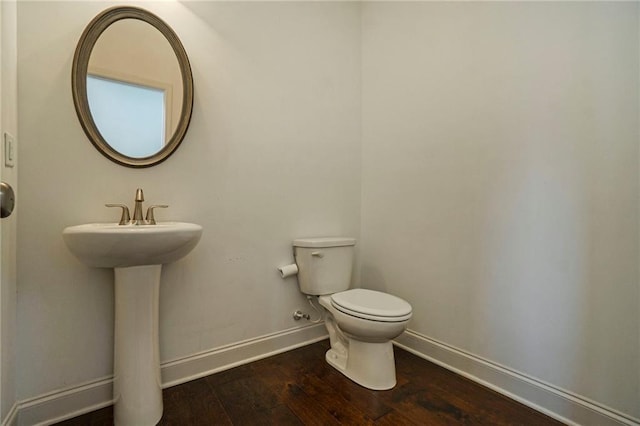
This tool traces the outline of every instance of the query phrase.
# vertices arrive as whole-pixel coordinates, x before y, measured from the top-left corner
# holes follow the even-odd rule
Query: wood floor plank
[[[412,392],[394,405],[394,409],[412,421],[419,423],[433,425],[468,425],[475,424],[470,414],[465,412],[461,409],[449,401],[444,399],[439,395],[428,390],[421,390],[417,392]]]
[[[315,426],[329,426],[341,424],[336,417],[332,414],[323,406],[317,403],[315,399],[307,394],[297,385],[294,384],[289,387],[287,396],[285,396],[285,403],[300,420],[304,425]]]
[[[269,363],[269,369],[259,364],[255,365],[256,371],[259,371],[259,378],[270,390],[276,394],[280,401],[287,405],[298,418],[306,425],[337,425],[341,424],[333,414],[322,405],[317,403],[316,399],[306,393],[299,384],[301,376],[309,375],[308,368],[310,364],[307,361],[305,356],[293,358],[289,356],[284,356],[273,362]]]
[[[397,411],[391,411],[375,421],[375,426],[412,426],[423,425],[424,423],[415,422],[409,419],[399,412]]]
[[[375,420],[392,411],[392,408],[386,404],[383,396],[386,391],[373,392],[347,379],[340,373],[331,368],[331,374],[327,374],[323,376],[323,380],[338,394],[355,407],[361,411],[368,417]]]
[[[244,426],[244,425],[249,426],[302,426],[303,424],[296,415],[292,412],[290,408],[284,405],[278,405],[267,410],[255,412],[255,416],[246,420],[234,422],[235,425]]]
[[[219,425],[233,425],[224,408],[213,390],[204,379],[199,379],[188,383],[180,385],[164,390],[163,395],[164,410],[162,419],[158,424],[162,426],[180,426],[186,424],[197,426],[202,426],[214,424]]]
[[[246,377],[224,383],[223,385],[215,387],[215,391],[225,410],[234,424],[250,424],[250,421],[256,421],[262,418],[273,409],[281,404],[277,396],[262,384],[258,377]]]
[[[335,390],[324,381],[317,377],[312,375],[304,376],[300,381],[300,387],[305,393],[314,399],[316,404],[323,406],[326,410],[342,424],[355,424],[362,425],[373,424],[373,419],[369,418],[363,412],[336,393]]]

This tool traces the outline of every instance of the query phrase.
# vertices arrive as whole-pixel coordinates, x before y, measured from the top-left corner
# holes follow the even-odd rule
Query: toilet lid
[[[331,301],[333,306],[337,309],[347,314],[374,320],[385,321],[402,321],[411,317],[412,309],[411,305],[402,299],[386,293],[364,289],[352,289],[331,295]]]

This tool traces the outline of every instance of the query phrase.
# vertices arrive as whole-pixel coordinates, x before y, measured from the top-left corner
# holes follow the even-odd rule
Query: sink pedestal
[[[116,425],[127,426],[154,426],[161,420],[163,409],[159,353],[158,325],[159,321],[159,286],[162,265],[144,265],[146,266],[115,267],[115,313],[114,386],[114,420]]]

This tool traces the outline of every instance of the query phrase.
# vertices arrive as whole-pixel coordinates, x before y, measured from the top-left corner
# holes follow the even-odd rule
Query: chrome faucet
[[[169,205],[152,205],[147,210],[146,217],[143,218],[142,205],[144,198],[143,190],[139,187],[136,191],[133,218],[131,218],[128,207],[123,204],[104,204],[108,207],[118,207],[122,208],[122,215],[118,225],[126,225],[130,224],[137,225],[156,225],[153,209],[158,208],[167,208]]]

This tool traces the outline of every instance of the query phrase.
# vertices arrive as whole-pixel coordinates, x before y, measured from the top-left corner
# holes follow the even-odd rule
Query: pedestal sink
[[[115,278],[114,420],[117,425],[156,425],[161,418],[163,409],[159,357],[158,326],[159,287],[162,264],[173,262],[185,256],[197,245],[202,233],[202,227],[195,224],[176,222],[166,222],[152,225],[87,224],[68,227],[63,232],[63,239],[72,253],[85,264],[92,267],[115,268]]]

